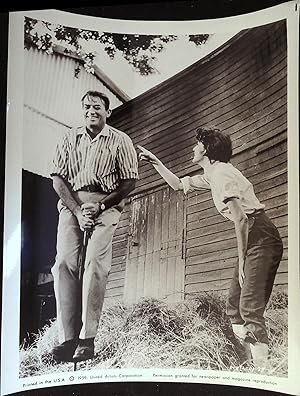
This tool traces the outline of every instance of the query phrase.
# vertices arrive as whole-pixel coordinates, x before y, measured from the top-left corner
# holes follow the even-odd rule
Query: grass
[[[249,361],[245,361],[244,351],[236,340],[232,332],[230,324],[225,314],[225,297],[214,293],[202,293],[190,299],[177,304],[173,305],[154,299],[143,299],[139,303],[129,306],[119,303],[105,308],[102,314],[95,342],[96,357],[92,360],[80,364],[80,370],[124,368],[180,368],[251,372],[256,373],[255,369]],[[270,348],[269,368],[265,375],[287,376],[287,296],[283,291],[278,291],[273,294],[266,311],[266,321],[270,342]],[[53,346],[58,343],[56,323],[55,320],[41,330],[30,347],[20,347],[20,378],[24,377],[68,371],[73,371],[73,363],[67,363],[56,364],[52,359],[50,352]]]

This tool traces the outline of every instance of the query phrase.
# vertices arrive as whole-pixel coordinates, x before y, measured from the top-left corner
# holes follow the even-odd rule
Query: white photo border
[[[299,105],[298,78],[299,60],[298,56],[299,40],[299,2],[291,1],[286,3],[253,13],[232,17],[207,20],[183,21],[138,21],[120,20],[79,15],[53,10],[10,12],[9,27],[7,114],[5,208],[2,325],[1,394],[4,395],[16,392],[50,386],[99,382],[145,381],[152,382],[186,382],[179,376],[186,372],[191,373],[187,382],[244,386],[293,394],[299,393],[299,368],[300,344],[299,339],[300,329],[299,310],[300,312],[299,273],[299,176],[298,170],[299,154]],[[20,291],[21,211],[21,195],[22,181],[21,177],[22,145],[23,95],[24,88],[23,29],[24,16],[67,26],[120,33],[161,34],[198,34],[202,32],[230,31],[233,23],[237,31],[286,19],[287,25],[288,53],[288,185],[289,189],[288,200],[288,247],[289,323],[289,369],[287,378],[267,377],[263,380],[261,375],[197,370],[120,369],[83,372],[87,379],[79,379],[80,372],[33,377],[24,379],[19,379],[19,329]],[[192,379],[192,373],[197,371],[197,379]],[[199,374],[203,374],[203,379],[199,378]]]

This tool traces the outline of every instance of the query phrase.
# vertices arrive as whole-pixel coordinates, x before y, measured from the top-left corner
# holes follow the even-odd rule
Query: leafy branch
[[[24,46],[26,49],[35,48],[52,55],[54,46],[58,44],[63,44],[66,48],[65,53],[74,53],[81,58],[87,71],[93,72],[93,64],[95,57],[95,52],[88,52],[84,50],[84,43],[92,40],[96,43],[100,44],[110,59],[114,59],[117,52],[120,52],[124,59],[138,72],[145,77],[156,72],[154,65],[157,59],[156,55],[162,52],[168,44],[178,39],[177,35],[154,35],[124,34],[86,30],[54,24],[25,17],[24,30]],[[198,35],[189,35],[187,38],[197,46],[204,44],[208,40],[209,34],[200,34]]]

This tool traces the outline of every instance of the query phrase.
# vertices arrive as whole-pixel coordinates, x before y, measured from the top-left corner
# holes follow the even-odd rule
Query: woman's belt
[[[257,210],[250,214],[247,214],[247,217],[250,218],[256,217],[260,215],[261,214],[265,213],[264,209],[260,209],[258,210]]]

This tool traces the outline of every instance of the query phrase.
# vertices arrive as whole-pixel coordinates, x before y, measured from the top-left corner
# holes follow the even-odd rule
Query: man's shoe
[[[94,340],[93,338],[91,339],[83,340],[79,340],[79,343],[77,347],[73,356],[73,361],[76,362],[84,361],[90,359],[94,358]]]
[[[59,363],[62,362],[69,362],[73,361],[73,355],[76,348],[78,344],[78,339],[74,339],[63,342],[63,343],[56,346],[52,349],[52,355],[55,361]]]

